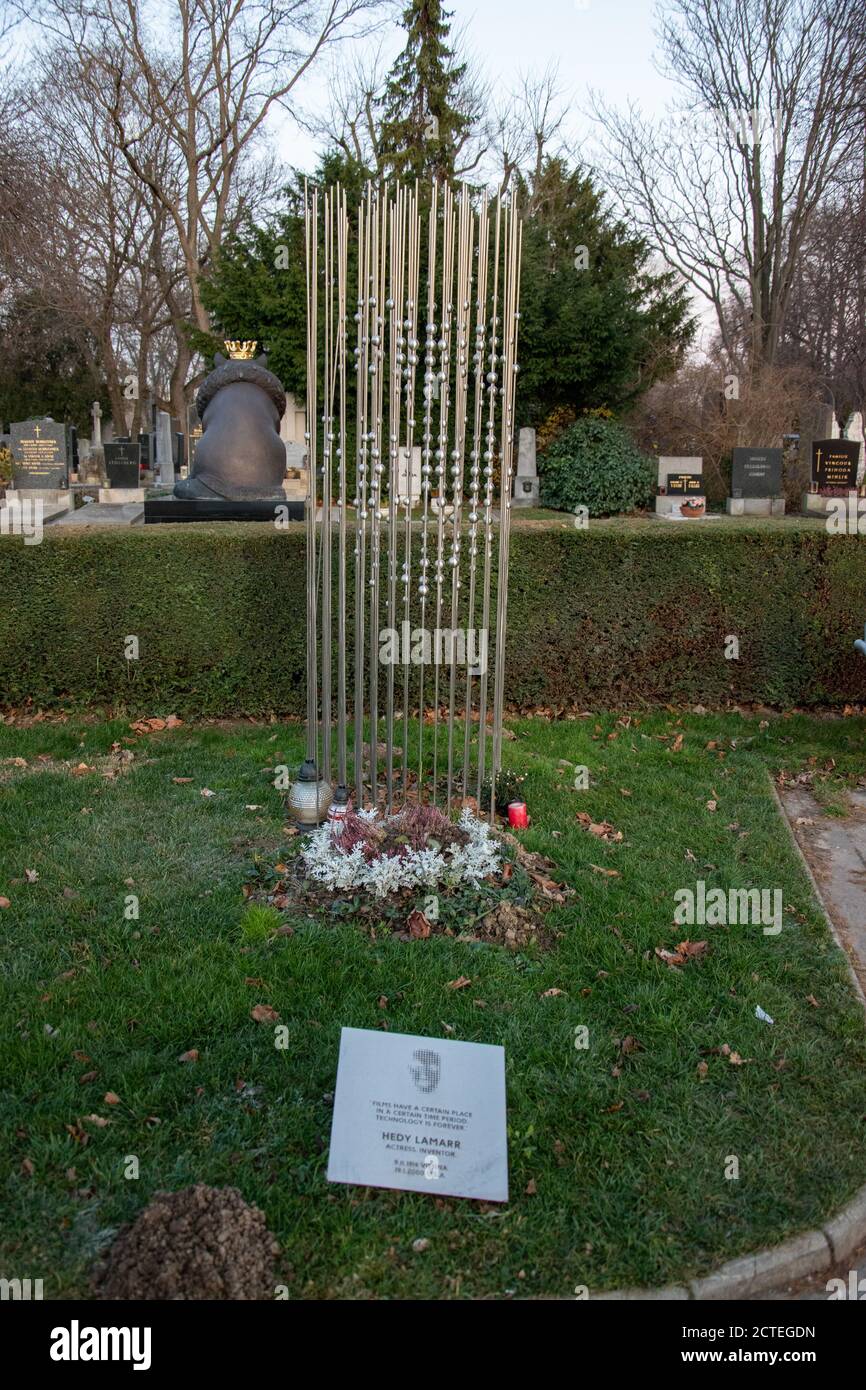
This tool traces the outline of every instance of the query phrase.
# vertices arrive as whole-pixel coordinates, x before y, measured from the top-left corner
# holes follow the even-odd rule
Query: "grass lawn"
[[[283,1248],[280,1277],[295,1298],[376,1298],[558,1295],[678,1280],[814,1224],[845,1201],[863,1180],[865,1030],[840,954],[826,931],[771,795],[767,770],[833,767],[832,779],[857,778],[866,768],[866,721],[655,714],[618,724],[615,714],[573,721],[515,723],[505,760],[523,771],[533,825],[524,843],[551,856],[577,895],[551,919],[564,934],[554,951],[518,954],[438,936],[425,941],[372,940],[351,925],[298,925],[293,935],[251,945],[241,933],[242,884],[255,854],[275,863],[285,847],[283,811],[268,768],[301,758],[300,727],[195,725],[133,739],[127,721],[0,726],[0,865],[3,1003],[0,1274],[44,1279],[46,1296],[88,1296],[87,1270],[97,1252],[158,1188],[230,1183],[262,1207]],[[505,1045],[507,1064],[512,1201],[504,1206],[327,1185],[325,1173],[340,1026],[376,1027]],[[701,878],[710,886],[780,888],[784,928],[674,926],[674,893]],[[654,953],[686,938],[710,940],[709,954],[676,971]],[[257,1002],[271,1003],[290,1030],[287,1051],[249,1013]],[[623,843],[603,843],[577,824],[579,809],[622,830]],[[109,778],[111,742],[128,738],[135,755],[128,771]],[[589,767],[590,790],[574,790],[574,769],[560,760]],[[140,898],[139,921],[124,918],[129,894]],[[458,993],[444,986],[462,973],[473,983]],[[579,1026],[589,1028],[587,1049],[574,1047]],[[724,1176],[731,1155],[739,1159],[739,1179]],[[758,1004],[775,1019],[773,1027],[755,1018]],[[727,1045],[745,1061],[707,1051]]]

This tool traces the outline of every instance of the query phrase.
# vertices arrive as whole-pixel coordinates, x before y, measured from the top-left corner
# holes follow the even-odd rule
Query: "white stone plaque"
[[[507,1202],[508,1192],[504,1048],[498,1046],[350,1028],[342,1028],[327,1178],[332,1181]]]

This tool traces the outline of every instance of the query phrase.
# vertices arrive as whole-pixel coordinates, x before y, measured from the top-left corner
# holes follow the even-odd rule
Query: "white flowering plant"
[[[380,900],[405,889],[452,889],[464,886],[478,888],[501,868],[501,850],[488,825],[466,807],[455,824],[433,806],[413,806],[387,818],[372,810],[351,813],[341,822],[326,822],[310,835],[301,852],[308,876],[331,890],[363,890]]]

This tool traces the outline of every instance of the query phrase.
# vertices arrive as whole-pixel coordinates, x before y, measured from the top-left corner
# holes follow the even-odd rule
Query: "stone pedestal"
[[[536,453],[536,434],[533,428],[522,428],[519,433],[517,470],[513,480],[512,508],[538,507],[540,488],[537,474]]]
[[[827,504],[831,499],[818,493],[807,492],[803,494],[801,508],[802,512],[809,515],[815,515],[826,516],[827,512]]]
[[[172,498],[148,498],[144,504],[144,524],[173,523],[184,523],[200,521],[255,521],[273,524],[286,508],[286,520],[303,522],[305,514],[305,504],[301,501],[248,500],[244,501],[216,498]]]
[[[57,515],[72,508],[72,493],[67,489],[7,488],[5,499],[6,505],[20,505],[25,502],[31,504],[38,500],[42,502],[43,508],[43,515],[46,519],[53,515]]]
[[[126,505],[145,502],[145,491],[144,487],[134,488],[120,488],[108,487],[99,489],[98,500],[100,504],[117,505]]]
[[[750,516],[779,518],[785,515],[786,504],[784,498],[735,498],[729,497],[726,501],[726,511],[729,516]]]

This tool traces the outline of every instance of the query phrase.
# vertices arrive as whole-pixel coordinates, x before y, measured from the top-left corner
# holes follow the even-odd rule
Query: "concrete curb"
[[[690,1281],[688,1286],[670,1285],[654,1289],[628,1289],[611,1291],[597,1296],[597,1301],[646,1301],[694,1300],[698,1301],[747,1299],[770,1291],[784,1284],[822,1273],[843,1262],[866,1240],[866,1189],[864,1185],[853,1199],[821,1228],[809,1231],[784,1243],[726,1263],[707,1277]],[[833,939],[843,954],[854,989],[861,1003],[866,1006],[863,989],[825,903],[819,886],[796,838],[775,784],[770,776],[769,781],[778,812],[812,888],[816,901],[824,916]]]

